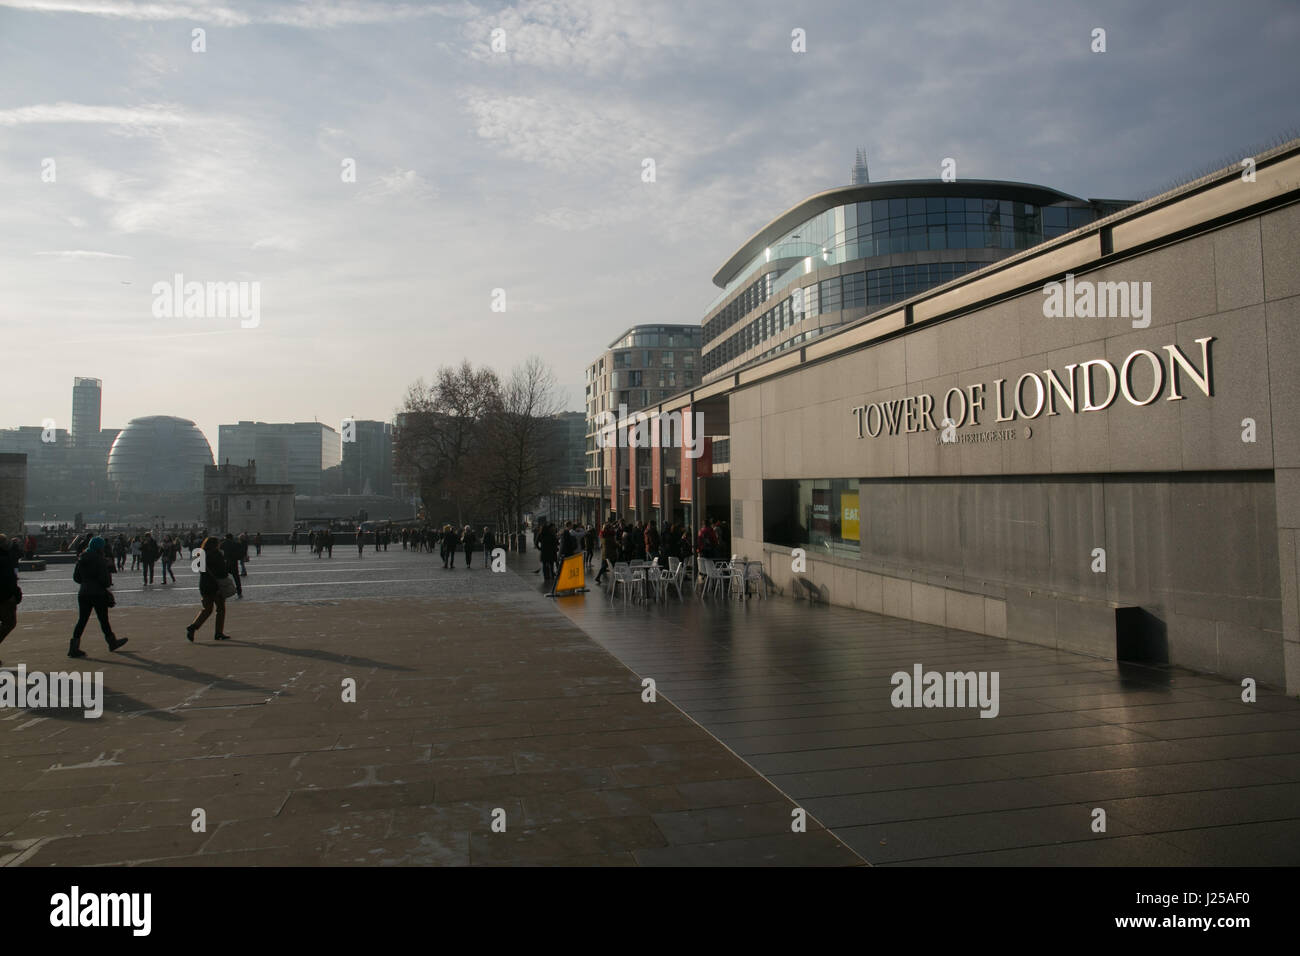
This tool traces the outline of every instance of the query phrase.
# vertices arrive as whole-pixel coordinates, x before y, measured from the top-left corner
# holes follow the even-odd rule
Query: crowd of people
[[[128,571],[141,573],[143,587],[176,582],[174,563],[189,554],[199,571],[200,610],[185,632],[189,641],[213,614],[216,640],[225,640],[226,598],[242,598],[250,550],[260,556],[263,543],[261,533],[217,536],[193,530],[162,533],[160,541],[151,530],[129,535],[120,532],[109,541],[102,533],[84,532],[63,543],[60,549],[78,554],[73,577],[79,588],[77,598],[79,614],[70,642],[68,657],[85,657],[79,642],[93,613],[111,652],[127,642],[114,636],[108,611],[116,604],[112,589],[114,573]],[[539,572],[554,591],[562,561],[581,552],[589,569],[598,550],[600,567],[595,579],[599,584],[613,563],[657,559],[665,566],[673,556],[686,563],[694,557],[715,558],[729,556],[730,538],[725,520],[706,519],[693,542],[689,526],[676,522],[626,521],[613,512],[602,526],[569,520],[561,526],[547,521],[535,527],[533,542],[541,557]],[[400,540],[403,550],[440,554],[445,569],[455,569],[457,554],[463,554],[465,568],[472,568],[474,555],[481,551],[485,568],[495,548],[513,545],[515,536],[447,524],[355,531],[359,558],[368,543],[379,551]],[[0,533],[0,643],[16,628],[16,608],[23,598],[17,576],[18,560],[34,555],[35,542],[31,535],[9,537]],[[334,534],[330,529],[310,530],[306,541],[317,559],[333,556]],[[295,528],[289,539],[291,553],[297,553],[300,534]],[[161,563],[161,581],[155,582],[155,566]]]
[[[215,611],[215,639],[229,640],[224,630],[226,597],[242,597],[242,577],[246,576],[250,548],[260,556],[262,544],[261,534],[217,537],[191,531],[187,535],[166,533],[159,541],[151,531],[136,534],[118,533],[111,542],[101,534],[86,531],[63,543],[61,549],[77,553],[72,579],[77,585],[78,616],[67,651],[70,658],[86,657],[79,644],[91,617],[95,616],[110,652],[119,650],[129,639],[115,636],[108,611],[117,604],[113,591],[114,573],[127,571],[126,560],[131,558],[130,572],[140,572],[143,587],[176,582],[174,563],[184,554],[191,553],[198,568],[201,609],[185,633],[191,642],[195,633]],[[17,627],[17,608],[23,598],[17,576],[18,560],[30,556],[33,547],[27,539],[0,534],[0,644]],[[155,568],[161,562],[161,581],[155,579]]]

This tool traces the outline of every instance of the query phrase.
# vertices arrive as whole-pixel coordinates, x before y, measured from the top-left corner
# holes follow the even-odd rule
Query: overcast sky
[[[717,291],[710,277],[747,236],[804,196],[848,181],[855,148],[867,148],[872,181],[937,177],[944,156],[957,159],[957,177],[1026,180],[1085,197],[1132,198],[1300,126],[1300,3],[1279,2],[823,2],[521,2],[512,4],[337,2],[130,3],[118,0],[0,0],[0,427],[69,421],[73,376],[103,378],[105,427],[155,413],[195,419],[216,451],[219,423],[392,417],[409,383],[463,357],[505,371],[534,353],[550,364],[577,410],[585,365],[629,325],[648,322],[698,323]],[[180,273],[186,281],[259,283],[260,324],[246,329],[236,317],[155,317],[153,286]],[[1090,52],[1095,27],[1106,29],[1106,53]],[[806,53],[792,52],[792,30],[806,31]],[[505,312],[492,311],[493,289],[505,289]],[[643,159],[655,160],[655,182],[642,181]],[[355,161],[355,182],[344,182],[344,161]],[[491,49],[498,28],[506,51]]]

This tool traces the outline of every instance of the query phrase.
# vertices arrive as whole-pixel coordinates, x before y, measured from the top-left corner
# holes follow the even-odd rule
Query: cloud
[[[260,237],[252,243],[251,249],[267,249],[288,252],[298,252],[301,245],[297,238],[276,235]]]
[[[590,97],[556,91],[545,97],[499,95],[477,87],[461,93],[463,107],[473,118],[478,137],[500,145],[506,154],[524,161],[567,172],[601,169],[611,174],[620,169],[634,179],[639,179],[643,157],[662,159],[670,153],[676,158],[693,155],[701,148],[694,137],[682,134],[682,124],[692,125],[689,119],[659,117],[655,108],[638,102],[611,100],[598,104]]]
[[[495,13],[479,13],[464,26],[463,31],[471,56],[479,61],[500,62],[595,75],[600,73],[637,71],[646,66],[664,67],[664,58],[696,48],[703,38],[678,23],[677,11],[667,4],[653,2],[595,4],[566,0],[525,0]],[[505,52],[492,50],[493,30],[504,30]]]
[[[395,168],[390,172],[382,175],[375,181],[366,186],[365,195],[369,198],[392,196],[403,196],[413,199],[437,198],[438,190],[415,170]]]
[[[151,105],[134,107],[100,106],[70,102],[48,103],[0,110],[0,126],[14,126],[43,123],[83,123],[146,127],[175,126],[186,122],[179,108],[172,105]]]
[[[56,250],[54,251],[38,251],[34,255],[55,257],[69,259],[94,259],[98,258],[111,259],[130,259],[134,258],[130,256],[98,251],[78,250]]]
[[[263,3],[249,10],[191,2],[169,3],[139,3],[120,0],[0,0],[0,6],[40,13],[64,13],[90,15],[113,19],[147,21],[185,20],[201,24],[229,27],[269,24],[311,29],[330,29],[344,26],[401,22],[432,16],[465,18],[476,11],[470,4],[393,4],[368,2],[312,3],[285,5]]]

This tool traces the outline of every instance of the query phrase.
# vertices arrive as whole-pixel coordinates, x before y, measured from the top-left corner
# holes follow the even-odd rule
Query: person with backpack
[[[202,559],[202,568],[199,579],[199,589],[203,607],[186,631],[187,641],[193,642],[195,633],[215,610],[216,615],[214,640],[228,640],[232,638],[224,631],[226,609],[225,602],[227,594],[231,589],[231,579],[238,583],[238,574],[231,574],[223,549],[224,545],[211,535],[201,543]]]
[[[106,542],[102,537],[95,536],[88,544],[85,550],[79,555],[74,569],[73,580],[80,585],[78,596],[79,616],[70,642],[68,654],[69,658],[83,658],[88,655],[79,648],[81,638],[92,612],[96,615],[110,652],[115,652],[127,643],[127,639],[117,639],[113,633],[107,610],[116,604],[111,591],[113,569],[105,554]]]

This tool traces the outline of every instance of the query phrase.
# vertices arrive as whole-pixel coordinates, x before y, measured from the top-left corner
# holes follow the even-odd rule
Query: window
[[[763,539],[767,542],[787,547],[803,547],[842,556],[857,557],[860,550],[861,527],[859,482],[854,479],[801,479],[797,480],[764,480],[763,485]]]
[[[251,500],[246,500],[245,504],[246,508],[246,512],[251,510]]]
[[[674,364],[674,353],[671,351],[663,351],[661,354],[661,366],[665,368],[672,368]]]
[[[694,366],[694,355],[691,353],[686,353],[683,357],[683,367],[687,369],[692,369]]]
[[[842,277],[842,308],[847,309],[860,307],[866,304],[866,276],[864,272],[847,275]]]
[[[841,310],[841,281],[839,276],[831,279],[820,281],[818,295],[820,302],[820,310],[822,314]]]

